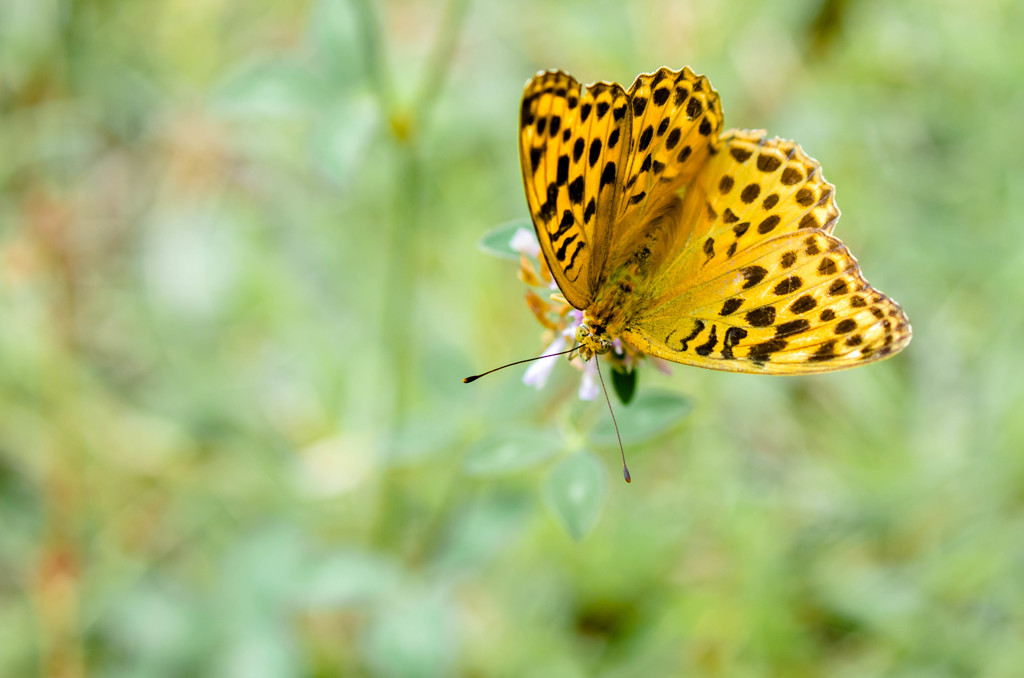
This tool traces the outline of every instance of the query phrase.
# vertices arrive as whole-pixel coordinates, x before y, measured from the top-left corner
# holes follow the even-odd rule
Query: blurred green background
[[[1024,5],[1013,0],[951,1],[523,2],[185,0],[4,0],[0,8],[0,676],[840,676],[1024,676],[1024,241],[1018,233],[1024,208]],[[839,374],[780,380],[677,367],[669,378],[647,368],[640,376],[640,402],[618,409],[635,482],[621,483],[603,402],[578,402],[578,374],[562,362],[545,391],[524,387],[517,368],[465,387],[460,378],[544,348],[511,262],[481,254],[476,242],[491,226],[526,216],[516,147],[521,87],[537,69],[563,68],[585,82],[686,65],[708,76],[721,95],[727,123],[796,139],[822,163],[844,213],[836,231],[860,258],[868,280],[903,303],[915,327],[914,343],[893,360]]]

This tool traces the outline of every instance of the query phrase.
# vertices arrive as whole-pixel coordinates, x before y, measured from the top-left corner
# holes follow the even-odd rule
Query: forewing
[[[641,226],[643,213],[648,212],[693,179],[709,157],[721,131],[723,117],[718,96],[706,78],[686,67],[678,72],[663,67],[654,73],[639,75],[628,91],[631,120],[629,154],[626,160],[625,189],[616,213],[617,219],[622,223],[635,213]]]
[[[527,202],[546,261],[562,293],[574,307],[586,309],[595,298],[609,250],[612,223],[624,172],[622,158],[628,147],[629,116],[627,95],[618,84],[596,83],[583,88],[573,77],[561,72],[543,72],[529,82],[523,96],[520,123],[520,153]]]
[[[822,178],[818,163],[804,154],[794,142],[764,139],[763,133],[737,132],[725,138],[725,146],[704,167],[687,190],[682,211],[682,228],[677,230],[673,257],[661,267],[640,313],[630,319],[623,339],[643,352],[677,362],[730,371],[783,374],[797,374],[843,369],[889,356],[908,345],[912,332],[905,313],[892,299],[868,286],[853,255],[831,232],[840,213],[834,202],[834,187]]]
[[[687,68],[675,72],[663,67],[653,74],[640,74],[627,93],[617,84],[601,82],[583,87],[572,77],[562,72],[538,73],[524,91],[520,125],[520,151],[527,201],[546,261],[566,299],[580,310],[590,307],[607,276],[609,266],[619,265],[623,257],[631,255],[652,215],[685,184],[692,180],[709,156],[721,129],[722,115],[718,97],[706,79]]]

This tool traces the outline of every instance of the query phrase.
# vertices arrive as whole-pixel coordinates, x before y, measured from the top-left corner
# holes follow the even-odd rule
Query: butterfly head
[[[601,334],[596,333],[585,323],[581,323],[577,329],[575,337],[579,347],[579,353],[582,358],[587,361],[594,357],[595,354],[604,354],[608,352],[612,349],[612,344],[610,340]]]

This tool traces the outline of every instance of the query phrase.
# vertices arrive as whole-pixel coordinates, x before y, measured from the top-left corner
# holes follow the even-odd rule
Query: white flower
[[[583,364],[583,373],[579,389],[579,398],[582,400],[592,400],[596,399],[600,392],[598,384],[599,378],[597,371],[597,367],[596,358]]]
[[[672,373],[672,368],[668,362],[654,356],[647,356],[648,359],[655,368],[662,373],[670,377]]]
[[[537,258],[540,254],[540,246],[535,233],[524,228],[518,228],[511,239],[509,245],[514,251]]]
[[[548,358],[542,358],[535,361],[528,367],[523,377],[523,383],[527,385],[531,385],[540,390],[545,386],[552,371],[557,361],[557,356],[553,356]],[[549,355],[565,350],[566,346],[565,338],[559,335],[547,348],[542,355]]]

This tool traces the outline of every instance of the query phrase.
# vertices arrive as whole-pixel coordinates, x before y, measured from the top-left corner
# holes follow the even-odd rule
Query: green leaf
[[[514,547],[520,534],[532,516],[535,498],[525,490],[517,489],[511,492],[507,490],[490,493],[482,493],[469,502],[450,522],[439,558],[435,561],[438,571],[454,574],[479,571],[487,562]],[[489,491],[501,486],[494,485]]]
[[[485,253],[502,258],[515,260],[519,260],[519,253],[512,249],[510,244],[513,236],[518,229],[525,229],[532,234],[534,231],[532,222],[528,219],[523,218],[510,221],[493,228],[481,237],[478,246]]]
[[[520,471],[537,465],[550,457],[565,446],[561,434],[553,430],[543,429],[525,429],[489,435],[471,448],[464,459],[463,467],[466,474],[476,476],[492,476]]]
[[[402,574],[400,566],[388,558],[372,552],[352,549],[330,554],[310,564],[296,581],[295,602],[301,609],[318,611],[374,603],[384,598],[398,587]]]
[[[611,369],[611,379],[614,391],[623,405],[629,405],[633,399],[636,391],[638,371],[634,369],[630,371]]]
[[[422,463],[436,455],[449,451],[454,444],[455,432],[441,421],[436,418],[419,417],[405,422],[392,436],[386,445],[384,463],[392,466],[407,467]]]
[[[559,522],[575,540],[579,540],[591,530],[596,522],[607,496],[609,482],[605,465],[595,455],[585,450],[568,457],[556,466],[546,481],[544,488],[545,500]]]
[[[686,417],[692,411],[692,403],[688,398],[675,393],[654,391],[641,394],[630,407],[616,414],[623,443],[640,443],[648,440],[663,432]],[[590,441],[597,445],[618,446],[613,421],[609,418],[597,424],[587,436]]]
[[[329,90],[327,86],[318,76],[299,61],[279,58],[257,57],[227,73],[214,91],[214,105],[219,112],[245,117],[304,117],[321,106],[324,92]]]
[[[454,606],[443,586],[406,586],[396,589],[390,600],[377,606],[374,615],[369,621],[362,644],[372,675],[387,676],[391,678],[437,678],[453,675],[456,630],[458,621]]]

